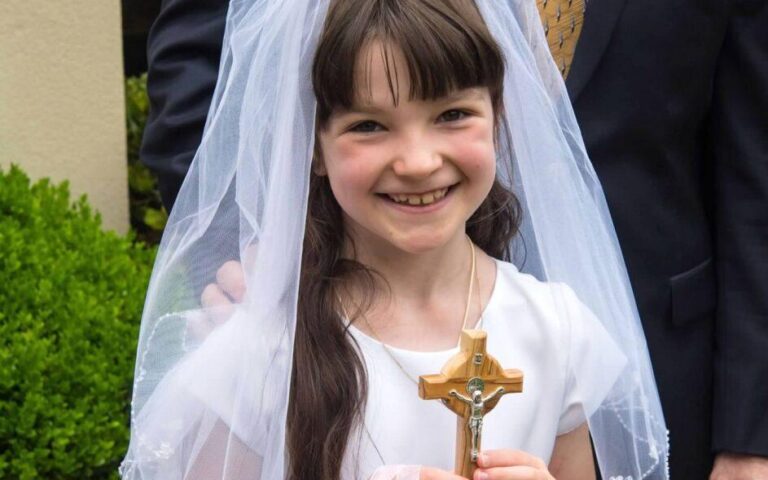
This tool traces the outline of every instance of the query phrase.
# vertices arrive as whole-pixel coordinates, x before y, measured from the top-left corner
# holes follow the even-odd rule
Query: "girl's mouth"
[[[420,194],[378,194],[381,196],[397,204],[411,206],[425,206],[433,204],[444,198],[455,185],[450,186]]]

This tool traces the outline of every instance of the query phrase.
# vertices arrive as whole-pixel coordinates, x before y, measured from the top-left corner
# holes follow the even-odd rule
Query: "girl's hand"
[[[549,471],[546,464],[540,459],[521,450],[499,450],[483,451],[478,460],[478,468],[475,472],[473,480],[555,480]]]
[[[192,316],[189,320],[187,331],[195,342],[201,342],[217,327],[223,324],[230,319],[235,310],[235,304],[241,302],[246,293],[245,276],[241,264],[236,261],[228,261],[219,268],[216,274],[216,282],[208,284],[201,293],[200,303],[205,315]]]
[[[505,449],[507,450],[498,450],[484,451],[478,459],[478,468],[475,472],[473,480],[555,480],[542,460],[523,451]],[[368,480],[468,480],[449,471],[424,466],[389,465],[379,467]]]

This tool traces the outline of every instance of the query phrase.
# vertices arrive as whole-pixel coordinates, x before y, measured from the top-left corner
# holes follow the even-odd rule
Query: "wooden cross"
[[[481,330],[463,330],[461,336],[460,351],[445,364],[440,374],[420,376],[419,387],[419,396],[426,400],[440,399],[446,407],[458,415],[457,422],[457,432],[455,472],[465,478],[471,479],[477,466],[477,458],[481,448],[481,436],[484,416],[496,406],[502,395],[522,392],[523,382],[523,373],[516,369],[504,370],[496,359],[486,353],[487,333]]]

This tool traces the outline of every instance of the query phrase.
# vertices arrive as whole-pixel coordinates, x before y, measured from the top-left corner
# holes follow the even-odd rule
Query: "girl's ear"
[[[315,175],[323,177],[327,175],[327,171],[325,167],[324,163],[320,157],[317,154],[313,156],[312,163],[312,171]]]
[[[325,167],[322,155],[322,152],[319,143],[317,139],[314,148],[312,163],[312,171],[315,175],[320,176],[327,176],[327,171]]]

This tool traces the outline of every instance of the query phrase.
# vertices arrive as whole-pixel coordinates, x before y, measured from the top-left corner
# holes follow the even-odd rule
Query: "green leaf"
[[[149,170],[148,170],[143,164],[138,163],[129,165],[128,177],[129,181],[129,185],[131,189],[139,193],[143,193],[152,192],[156,187],[156,180]]]
[[[128,164],[128,169],[131,225],[136,233],[137,237],[148,243],[155,244],[159,242],[160,234],[166,223],[167,215],[164,210],[155,175],[141,163],[139,156],[142,139],[149,111],[150,104],[146,89],[147,77],[146,73],[138,77],[130,77],[125,80],[125,100]]]
[[[147,208],[144,214],[144,223],[153,229],[158,231],[163,230],[166,224],[168,219],[168,215],[164,209],[159,209]]]

